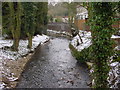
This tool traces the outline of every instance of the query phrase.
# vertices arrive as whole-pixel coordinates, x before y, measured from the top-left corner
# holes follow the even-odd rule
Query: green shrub
[[[55,22],[62,22],[62,19],[61,18],[57,18],[56,20],[55,18]]]
[[[69,47],[71,50],[72,55],[79,61],[82,63],[86,62],[87,61],[91,61],[92,60],[92,56],[93,56],[91,52],[91,46],[82,50],[83,51],[78,51],[70,44],[69,43]]]
[[[6,28],[4,29],[3,27],[2,32],[3,36],[6,35],[8,36],[5,38],[9,38],[12,39],[12,35],[11,31]]]

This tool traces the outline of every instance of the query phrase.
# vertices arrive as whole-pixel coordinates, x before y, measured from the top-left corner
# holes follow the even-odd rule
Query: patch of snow
[[[10,80],[8,81],[15,81],[19,79],[17,78],[12,76],[12,77],[7,78]]]
[[[75,28],[70,28],[73,30],[75,30]]]
[[[120,63],[118,62],[114,62],[109,65],[112,67],[114,67],[118,64]]]
[[[58,31],[47,29],[48,34],[49,33],[60,34],[61,34],[69,36],[73,36],[67,32],[63,31]]]
[[[116,50],[120,50],[119,46],[117,46],[113,49]]]
[[[5,46],[10,47],[12,46],[13,42],[13,40],[8,40],[0,39],[0,80],[3,76],[4,77],[10,81],[15,81],[19,78],[15,77],[14,78],[14,73],[11,73],[10,69],[6,67],[4,67],[6,63],[5,64],[4,60],[15,60],[20,58],[24,55],[28,54],[30,51],[27,47],[28,43],[28,40],[20,40],[18,50],[18,52],[12,51],[9,49],[5,49]],[[49,40],[49,37],[45,35],[36,35],[38,36],[34,36],[32,40],[33,41],[32,45],[33,43],[32,48],[33,51],[39,44],[45,44],[43,43]],[[6,86],[7,86],[4,82],[0,81],[0,89],[6,88]]]
[[[120,63],[118,62],[114,62],[110,64],[110,68],[111,68],[109,72],[109,76],[107,80],[108,80],[110,88],[120,88]],[[119,83],[119,87],[118,85]]]
[[[8,46],[8,47],[12,46],[13,41],[12,40],[8,40],[0,39],[0,48],[5,47],[3,46]]]
[[[42,35],[36,35],[35,37],[34,35],[33,41],[33,45],[32,50],[34,50],[39,44],[43,44],[45,42],[49,40],[49,37],[45,35],[40,36]]]
[[[80,35],[83,42],[83,44],[81,41],[78,35],[75,36],[71,42],[72,45],[79,51],[84,50],[82,49],[87,48],[92,44],[91,41],[91,32],[83,31],[84,30],[79,30],[79,35]],[[79,43],[78,47],[77,44],[77,43]]]
[[[70,51],[70,49],[68,48],[65,50]]]
[[[0,82],[0,89],[1,89],[5,88],[6,84],[4,82]]]
[[[109,75],[107,79],[108,83],[108,86],[111,88],[120,88],[120,63],[118,62],[114,62],[110,64],[110,70],[108,75]],[[92,69],[91,67],[90,73],[92,74],[94,71],[93,67]],[[93,78],[92,85],[94,85],[94,81],[93,83],[94,79]],[[119,86],[118,87],[118,85],[119,85]]]
[[[4,59],[9,60],[15,60],[20,58],[24,55],[25,55],[31,51],[27,48],[28,42],[28,40],[20,40],[18,50],[18,52],[11,51],[11,50],[3,48],[6,46],[11,47],[13,43],[13,40],[0,40],[0,53],[1,51],[0,59],[6,60]],[[32,50],[33,50],[41,43],[42,44],[48,40],[49,40],[49,37],[45,35],[36,35],[38,36],[34,36],[32,40],[33,40],[32,46]]]
[[[110,38],[117,39],[115,38],[120,38],[120,36],[112,35],[112,37]]]
[[[109,66],[110,66],[109,77],[107,79],[109,83],[109,87],[112,88],[118,88],[118,84],[120,88],[120,62],[112,62],[113,60],[113,56],[111,56],[109,62],[110,63]],[[72,39],[71,43],[74,47],[75,48],[79,51],[84,50],[82,49],[87,48],[92,44],[91,39],[91,32],[83,31],[84,30],[79,30],[79,35],[81,36],[83,43],[81,41],[78,35],[77,35]],[[110,38],[120,38],[120,36],[111,35],[113,36]],[[93,73],[94,71],[93,67],[92,69],[91,67],[90,73]],[[94,78],[92,81],[92,85],[96,84],[94,82]],[[118,50],[118,46],[114,48],[116,49],[114,50]],[[78,43],[78,47],[77,45]]]
[[[93,73],[94,71],[92,67],[90,70],[90,73]]]

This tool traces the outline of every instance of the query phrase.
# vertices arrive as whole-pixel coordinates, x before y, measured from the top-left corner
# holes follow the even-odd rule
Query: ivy
[[[73,56],[75,56],[75,57],[79,62],[84,63],[88,61],[90,62],[91,61],[92,63],[91,59],[92,61],[93,55],[92,56],[91,52],[92,47],[91,46],[82,50],[83,51],[79,51],[76,49],[70,44],[69,47],[71,50]]]
[[[92,51],[94,55],[94,66],[93,64],[94,68],[94,72],[93,74],[95,83],[94,87],[97,88],[105,88],[109,87],[106,85],[108,84],[107,80],[109,69],[108,63],[109,57],[113,54],[113,50],[112,46],[113,42],[112,43],[111,37],[114,31],[112,28],[112,24],[113,18],[112,20],[113,15],[112,8],[112,3],[108,2],[98,2],[94,3],[91,3],[92,11],[92,15],[93,15],[91,19],[92,19],[91,22],[92,20],[91,24],[92,36],[93,37],[92,40],[93,45],[92,46]]]

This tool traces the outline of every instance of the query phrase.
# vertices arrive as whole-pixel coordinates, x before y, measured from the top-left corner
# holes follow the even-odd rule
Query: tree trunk
[[[10,27],[9,27],[11,31],[13,39],[14,37],[14,26],[15,22],[14,13],[13,2],[10,2],[8,3],[9,7],[10,19]]]
[[[18,51],[19,42],[19,38],[15,37],[13,41],[12,50],[17,51]]]
[[[80,36],[78,32],[78,35],[80,39],[81,43],[83,43],[81,36]]]
[[[17,10],[15,10],[14,6],[14,2],[9,2],[8,6],[9,4],[10,14],[10,18],[11,22],[10,23],[11,27],[10,28],[12,33],[13,41],[12,49],[15,51],[18,51],[19,41],[20,36],[21,22],[21,3],[19,2],[17,2]]]
[[[28,48],[30,48],[31,50],[32,46],[32,35],[30,33],[28,36]]]

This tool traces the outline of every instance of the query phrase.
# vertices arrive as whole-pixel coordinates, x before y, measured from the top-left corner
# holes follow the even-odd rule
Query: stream
[[[90,82],[89,71],[86,65],[77,62],[77,61],[71,54],[71,52],[69,48],[69,42],[71,42],[67,39],[62,37],[52,37],[49,42],[45,44],[38,47],[35,53],[31,59],[31,61],[27,64],[26,68],[22,74],[22,75],[18,84],[16,88],[89,88],[89,85],[88,85]]]

